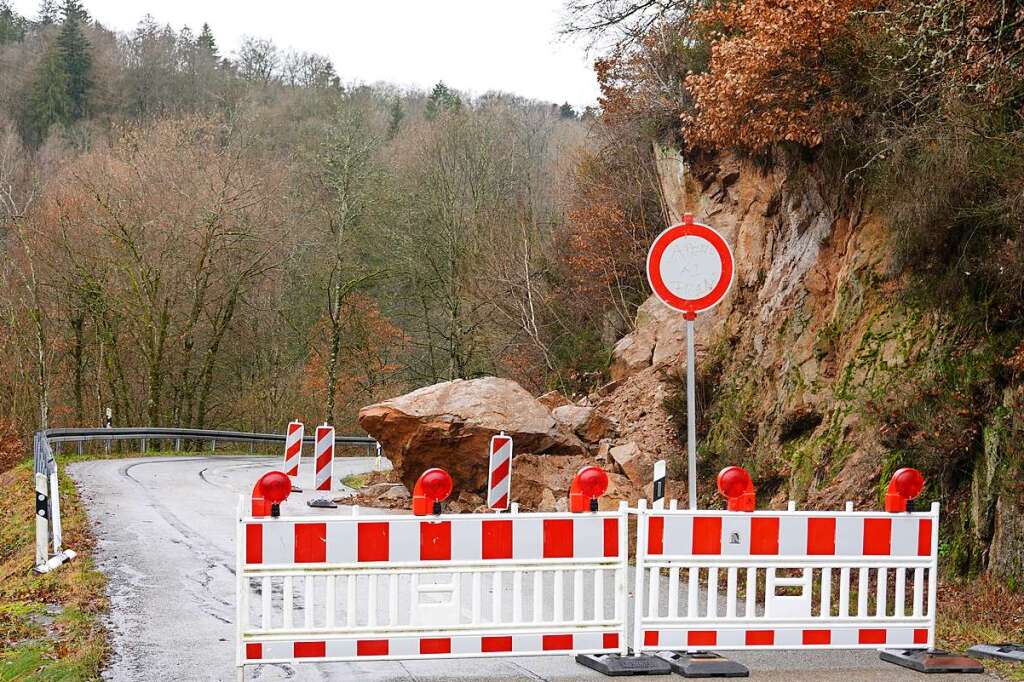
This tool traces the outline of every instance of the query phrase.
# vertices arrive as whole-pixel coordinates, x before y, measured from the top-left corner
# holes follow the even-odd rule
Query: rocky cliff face
[[[747,465],[758,484],[760,499],[779,506],[790,498],[807,505],[834,507],[849,499],[861,506],[877,506],[881,484],[900,465],[918,466],[931,478],[924,497],[948,504],[944,532],[955,566],[968,571],[988,566],[1000,574],[1022,576],[1019,468],[1024,455],[1024,426],[1019,409],[1024,399],[1019,373],[1005,359],[1006,338],[969,329],[955,311],[924,304],[896,259],[894,240],[882,212],[867,205],[840,207],[812,168],[762,170],[735,158],[721,158],[689,168],[673,152],[661,150],[658,164],[673,218],[686,211],[721,231],[733,247],[737,268],[735,285],[725,302],[697,321],[702,495],[713,495],[713,472],[729,463]],[[678,463],[672,469],[682,479],[685,443],[676,426],[685,416],[680,392],[685,336],[684,320],[652,297],[639,308],[634,331],[616,344],[612,369],[615,389],[596,403],[620,424],[620,438]],[[973,514],[951,514],[968,507]]]
[[[883,210],[834,200],[813,167],[764,169],[728,156],[689,167],[670,150],[660,150],[658,164],[672,218],[686,211],[721,231],[732,246],[736,262],[735,286],[723,303],[697,321],[700,487],[703,504],[717,504],[713,482],[720,467],[743,464],[755,478],[760,506],[782,507],[790,498],[805,506],[836,509],[849,499],[860,507],[877,508],[890,474],[902,465],[921,468],[928,479],[923,501],[942,500],[944,566],[965,574],[984,569],[1017,580],[1024,579],[1024,487],[1019,483],[1024,465],[1024,346],[1019,331],[989,329],[963,300],[937,303],[920,276],[912,278],[896,256],[897,247]],[[486,486],[486,443],[502,429],[516,437],[513,495],[526,509],[563,508],[571,476],[583,465],[597,463],[609,470],[612,483],[605,505],[648,494],[654,460],[669,460],[669,497],[685,497],[684,320],[652,297],[639,308],[634,330],[615,346],[610,383],[575,403],[556,393],[534,398],[512,381],[493,378],[439,384],[362,410],[359,423],[382,442],[409,487],[427,466],[447,466],[457,478],[457,489],[478,496]]]

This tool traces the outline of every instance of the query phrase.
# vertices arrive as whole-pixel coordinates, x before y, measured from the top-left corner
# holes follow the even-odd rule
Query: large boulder
[[[524,454],[514,458],[512,470],[512,497],[524,511],[565,511],[568,507],[568,496],[573,477],[582,467],[594,464],[592,458],[580,456],[561,456]],[[640,495],[640,487],[633,485],[624,475],[608,472],[609,484],[607,492],[599,500],[599,509],[612,510],[617,508],[620,501],[634,502]]]
[[[568,404],[552,408],[552,416],[560,423],[588,443],[597,443],[605,438],[613,437],[615,433],[614,425],[605,415],[593,407]]]
[[[489,439],[502,431],[513,437],[517,453],[585,455],[585,447],[578,437],[554,419],[550,411],[515,381],[492,377],[471,380],[455,380],[426,387],[402,396],[366,407],[360,411],[359,422],[364,430],[380,442],[403,482],[411,490],[420,474],[430,467],[443,467],[453,476],[455,497],[463,491],[480,492],[486,488]]]

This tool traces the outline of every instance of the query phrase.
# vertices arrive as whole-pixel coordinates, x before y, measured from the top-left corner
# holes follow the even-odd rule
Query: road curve
[[[278,458],[217,456],[104,460],[74,463],[67,470],[77,483],[97,538],[96,561],[108,579],[111,608],[108,624],[112,636],[113,656],[104,678],[115,682],[216,681],[234,679],[234,522],[238,496],[248,494],[259,475],[279,464]],[[575,664],[569,656],[550,657],[323,664],[297,666],[269,665],[246,668],[249,680],[388,681],[492,680],[557,681],[605,679]],[[921,675],[880,662],[873,651],[742,653],[733,657],[751,666],[751,679],[793,682],[919,680]],[[372,469],[373,458],[346,458],[337,460],[342,476]],[[978,676],[943,676],[943,680],[978,680]]]

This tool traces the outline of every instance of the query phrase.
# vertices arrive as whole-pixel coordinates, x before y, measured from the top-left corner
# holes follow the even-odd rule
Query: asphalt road
[[[118,682],[234,680],[234,523],[238,494],[248,494],[259,475],[278,464],[278,458],[216,456],[106,460],[71,464],[68,472],[77,483],[97,535],[97,566],[108,576],[111,611],[109,619],[114,655],[104,678]],[[246,679],[339,681],[542,680],[558,681],[606,679],[578,665],[568,656],[325,664],[300,666],[268,665],[247,668]],[[796,682],[920,680],[922,675],[878,661],[877,653],[866,651],[736,653],[731,657],[751,667],[751,679]],[[373,469],[373,458],[345,458],[337,461],[341,476]],[[941,680],[978,680],[978,676],[948,675]],[[303,460],[303,477],[311,477],[309,458]]]

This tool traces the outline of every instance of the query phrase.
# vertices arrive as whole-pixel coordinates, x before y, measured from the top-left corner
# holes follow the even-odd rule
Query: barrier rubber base
[[[292,484],[291,488],[291,492],[297,493],[301,493],[302,492],[302,488],[298,486]]]
[[[1024,660],[1024,645],[1012,643],[1001,643],[999,644],[982,644],[973,646],[968,649],[966,653],[979,658],[985,658],[1022,663]]]
[[[307,506],[314,508],[323,508],[334,509],[338,507],[338,505],[328,498],[318,498],[307,501]]]
[[[924,673],[984,673],[984,667],[975,659],[942,650],[883,650],[879,652],[881,660]]]
[[[739,663],[710,652],[688,652],[662,651],[656,655],[668,663],[674,672],[686,678],[732,678],[749,677],[750,673],[747,667]]]
[[[654,656],[643,654],[638,656],[630,655],[623,656],[619,654],[578,654],[575,659],[577,663],[608,676],[663,675],[670,675],[673,669],[666,661]]]

